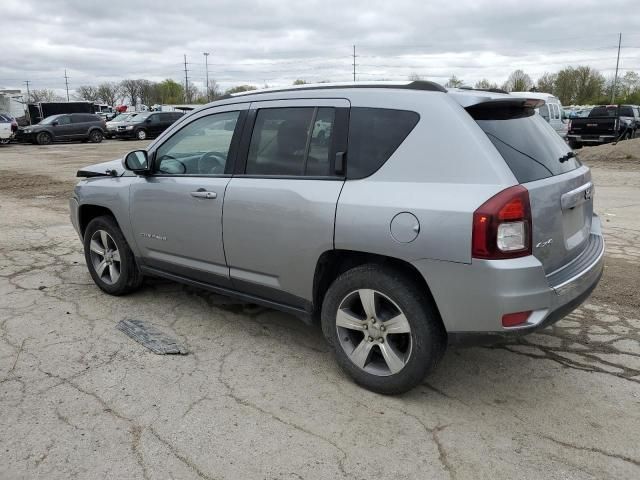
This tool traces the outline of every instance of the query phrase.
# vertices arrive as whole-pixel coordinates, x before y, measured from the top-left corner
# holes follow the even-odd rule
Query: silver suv
[[[597,284],[603,270],[604,244],[598,217],[593,213],[593,188],[590,172],[542,118],[534,112],[544,101],[485,91],[447,90],[429,81],[373,84],[329,84],[249,93],[228,97],[205,106],[180,119],[146,149],[131,152],[123,159],[84,168],[70,204],[72,221],[83,242],[87,265],[96,285],[111,295],[125,294],[140,286],[143,275],[159,276],[289,312],[309,322],[318,321],[342,369],[367,389],[389,394],[404,392],[420,383],[441,358],[447,343],[476,342],[531,332],[557,321],[584,301]]]

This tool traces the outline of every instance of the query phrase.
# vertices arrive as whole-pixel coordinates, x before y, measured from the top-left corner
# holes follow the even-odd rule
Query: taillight
[[[472,241],[472,257],[482,259],[504,259],[521,257],[532,254],[531,240],[532,222],[528,190],[520,184],[500,192],[480,206],[473,214]]]

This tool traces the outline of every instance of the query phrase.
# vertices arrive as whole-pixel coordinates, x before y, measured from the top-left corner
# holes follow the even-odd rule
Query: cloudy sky
[[[484,77],[501,84],[513,69],[523,68],[534,80],[546,71],[554,72],[568,65],[587,64],[600,70],[608,78],[615,70],[618,32],[622,32],[621,71],[640,70],[640,2],[636,0],[540,0],[533,1],[427,0],[288,1],[202,0],[98,0],[2,0],[0,11],[0,88],[23,87],[27,79],[33,88],[64,89],[66,68],[71,89],[81,85],[132,78],[184,80],[183,54],[187,55],[188,78],[197,85],[204,85],[205,72],[203,52],[209,52],[209,73],[224,88],[239,84],[280,86],[299,78],[309,81],[347,81],[352,79],[352,45],[356,45],[357,80],[405,79],[412,74],[443,83],[453,74],[470,84]]]

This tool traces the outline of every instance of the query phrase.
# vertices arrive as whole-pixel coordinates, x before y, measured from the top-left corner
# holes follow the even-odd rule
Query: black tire
[[[631,140],[633,135],[631,131],[628,131],[623,135],[622,140]]]
[[[340,276],[332,283],[325,296],[322,307],[321,320],[324,335],[334,352],[337,361],[342,370],[358,384],[365,388],[378,393],[391,395],[404,393],[421,383],[428,372],[433,369],[441,358],[446,347],[446,334],[438,313],[427,293],[408,275],[401,271],[378,264],[368,264],[351,269]],[[405,316],[410,327],[410,333],[404,334],[410,336],[411,342],[410,353],[402,368],[395,373],[380,375],[368,372],[354,363],[343,348],[336,323],[338,310],[341,304],[361,289],[374,290],[394,303]],[[382,359],[381,350],[374,350],[383,346],[379,345],[370,347],[371,354],[367,354],[372,364],[375,355]],[[365,335],[361,342],[365,342],[369,333],[359,332]],[[352,345],[360,341],[356,339]]]
[[[123,295],[134,291],[139,288],[143,281],[143,277],[136,263],[135,258],[114,218],[110,216],[99,216],[90,221],[85,231],[84,238],[84,250],[87,267],[94,281],[98,287],[107,293],[113,295]],[[116,248],[119,253],[119,278],[113,283],[108,283],[97,273],[91,251],[91,242],[93,235],[100,231],[105,231],[113,243],[115,243]]]
[[[46,132],[39,132],[36,137],[36,141],[38,145],[49,145],[52,143],[53,139],[50,133]]]
[[[573,140],[569,140],[569,144],[570,148],[575,149],[573,150],[582,148],[582,144]]]
[[[92,130],[89,134],[89,141],[93,143],[101,143],[103,139],[103,133],[99,130]]]
[[[137,140],[146,140],[148,137],[146,130],[141,128],[136,131],[135,134]]]

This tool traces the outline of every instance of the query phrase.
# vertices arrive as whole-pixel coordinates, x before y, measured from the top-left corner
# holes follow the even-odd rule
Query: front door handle
[[[192,197],[207,199],[216,199],[217,197],[217,193],[215,192],[203,191],[197,191],[193,192],[189,192]]]

